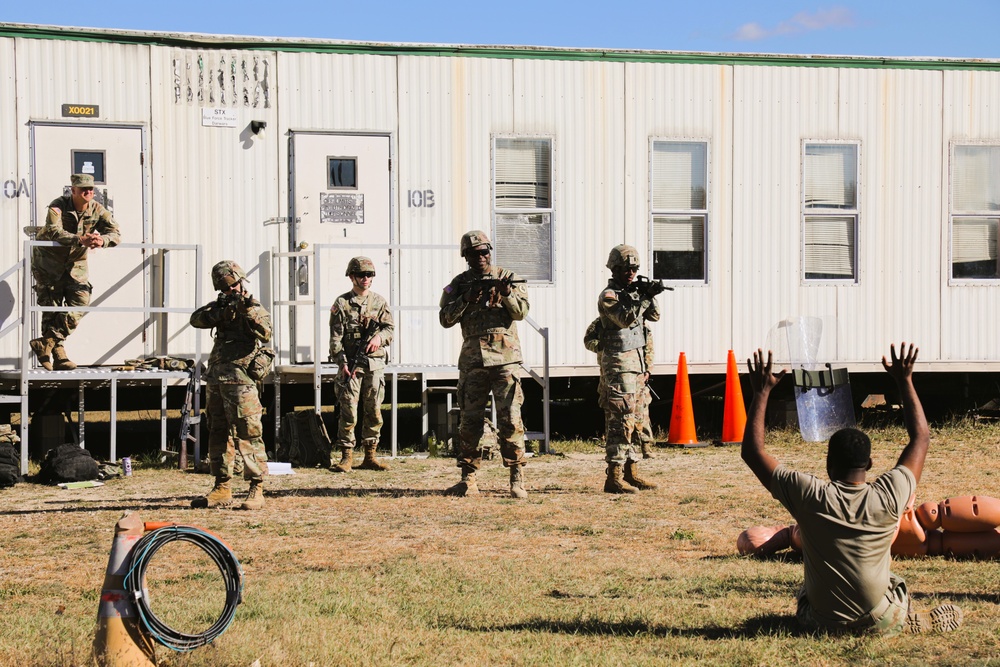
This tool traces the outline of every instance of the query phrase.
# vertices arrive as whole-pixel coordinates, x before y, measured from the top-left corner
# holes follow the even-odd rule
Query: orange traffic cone
[[[686,359],[685,353],[681,352],[679,356],[668,440],[668,444],[689,447],[696,447],[705,446],[705,443],[699,443],[697,439]]]
[[[100,599],[93,651],[97,663],[103,667],[153,667],[155,655],[152,640],[141,628],[135,607],[129,599],[124,587],[131,551],[144,532],[144,525],[137,514],[126,512],[116,525],[114,538]]]
[[[724,406],[724,411],[721,444],[725,445],[738,444],[742,443],[746,422],[746,411],[742,393],[736,359],[733,351],[729,350],[728,354]]]

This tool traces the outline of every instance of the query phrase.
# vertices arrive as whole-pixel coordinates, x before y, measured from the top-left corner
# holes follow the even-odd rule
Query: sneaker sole
[[[943,604],[927,612],[910,613],[907,618],[907,625],[909,633],[942,632],[948,632],[956,630],[961,625],[963,617],[961,609],[955,605],[949,604]]]

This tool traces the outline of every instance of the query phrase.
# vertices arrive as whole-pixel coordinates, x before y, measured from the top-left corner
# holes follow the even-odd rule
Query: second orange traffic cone
[[[746,413],[735,355],[730,349],[728,353],[721,445],[740,444],[743,439],[746,422]]]
[[[686,359],[685,353],[681,352],[679,357],[669,431],[668,444],[689,447],[703,446],[697,439]]]

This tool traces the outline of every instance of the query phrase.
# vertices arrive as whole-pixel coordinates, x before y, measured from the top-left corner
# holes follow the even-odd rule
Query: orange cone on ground
[[[741,387],[736,359],[733,350],[729,350],[728,353],[722,434],[721,441],[723,445],[738,444],[742,443],[746,422],[746,411]]]
[[[672,445],[693,446],[699,446],[697,439],[686,359],[685,353],[681,352],[679,357],[669,431],[668,444]]]
[[[94,658],[101,667],[153,667],[155,655],[151,638],[144,633],[140,625],[136,609],[128,597],[124,584],[128,569],[131,551],[144,533],[144,524],[136,513],[127,512],[116,525],[113,543],[100,598],[96,631],[93,647]]]

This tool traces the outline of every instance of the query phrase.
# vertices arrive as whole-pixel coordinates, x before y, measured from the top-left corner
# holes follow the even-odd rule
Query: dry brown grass
[[[919,605],[950,601],[963,605],[967,624],[951,635],[877,639],[802,635],[795,630],[793,596],[802,579],[801,562],[792,556],[762,561],[735,556],[735,536],[748,525],[789,523],[790,519],[742,464],[737,448],[664,449],[643,468],[662,488],[628,498],[602,494],[603,464],[600,450],[588,443],[556,443],[565,455],[535,457],[525,470],[530,496],[526,502],[508,499],[505,473],[495,461],[485,465],[479,499],[444,498],[440,491],[457,480],[458,470],[446,459],[398,459],[389,473],[358,471],[344,476],[315,469],[269,480],[265,511],[187,510],[189,499],[208,490],[209,476],[138,467],[133,478],[112,481],[102,488],[71,491],[25,483],[1,493],[0,614],[0,665],[86,665],[114,525],[124,510],[137,510],[144,520],[176,521],[201,526],[222,536],[239,556],[246,573],[244,600],[230,629],[212,645],[183,656],[157,649],[162,665],[249,665],[258,658],[261,665],[557,665],[984,664],[1000,661],[997,563],[930,559],[895,562],[894,569],[908,580]],[[920,490],[921,501],[971,493],[996,495],[1000,427],[959,424],[936,431]],[[220,582],[197,552],[167,550],[170,556],[149,566],[155,611],[180,627],[206,625],[219,607]],[[774,433],[772,450],[784,463],[822,474],[823,445],[802,443],[794,433]],[[892,466],[905,434],[893,427],[874,433],[876,469]]]

